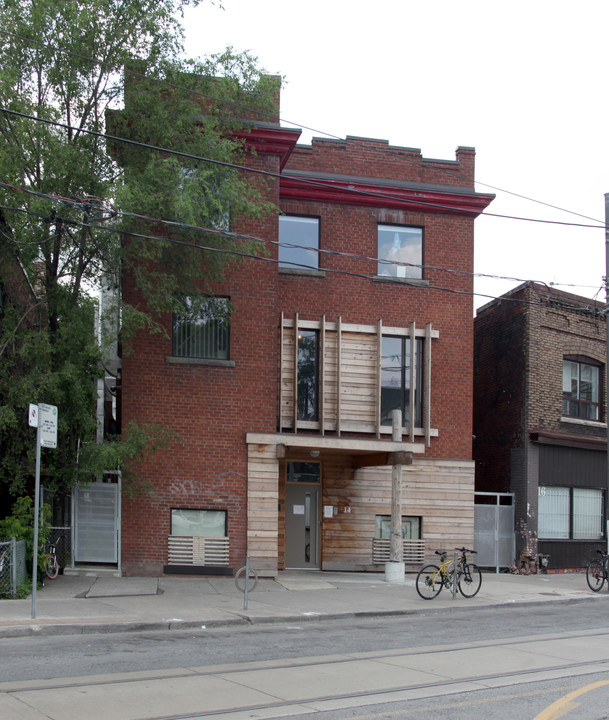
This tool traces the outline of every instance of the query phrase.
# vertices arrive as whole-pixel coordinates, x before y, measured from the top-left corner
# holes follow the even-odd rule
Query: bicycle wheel
[[[237,571],[234,578],[237,589],[241,592],[245,592],[246,569],[246,565]],[[256,571],[250,566],[249,570],[248,585],[248,592],[253,591],[257,585],[258,581],[258,576]]]
[[[422,568],[419,572],[416,579],[416,590],[420,597],[424,599],[432,599],[438,595],[442,589],[443,582],[440,568],[435,565],[431,564]]]
[[[601,590],[605,581],[605,574],[603,564],[599,559],[593,559],[588,564],[586,572],[586,579],[589,586],[592,591],[597,592]]]
[[[478,592],[481,586],[482,578],[480,569],[473,563],[466,563],[463,567],[463,569],[458,578],[458,586],[459,590],[464,597],[469,598],[474,597]]]
[[[59,572],[59,568],[57,560],[54,555],[47,555],[44,562],[45,573],[48,578],[52,580],[57,578]]]

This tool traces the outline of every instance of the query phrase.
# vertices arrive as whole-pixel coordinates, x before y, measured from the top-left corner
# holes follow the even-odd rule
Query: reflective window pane
[[[226,537],[226,511],[222,510],[204,510],[182,509],[171,509],[171,534],[181,536],[220,537]]]
[[[280,267],[287,267],[309,269],[319,269],[319,218],[292,216],[279,216],[279,248],[278,255]]]
[[[416,279],[423,278],[422,269],[423,233],[422,228],[387,225],[378,225],[378,267],[377,272],[379,276]]]
[[[316,421],[318,416],[318,331],[300,330],[298,334],[298,383],[297,387],[298,419],[303,420]]]

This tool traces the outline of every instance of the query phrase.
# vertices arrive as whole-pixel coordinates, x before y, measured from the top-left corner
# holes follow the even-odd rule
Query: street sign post
[[[57,406],[40,403],[39,406],[39,426],[41,433],[41,437],[40,441],[42,447],[57,448]]]
[[[32,619],[36,618],[36,602],[37,580],[39,521],[40,495],[40,475],[41,447],[57,448],[57,428],[58,412],[56,406],[40,403],[37,405],[29,404],[28,421],[29,425],[37,428],[36,453],[35,492],[34,523],[32,586],[32,606],[31,615]]]

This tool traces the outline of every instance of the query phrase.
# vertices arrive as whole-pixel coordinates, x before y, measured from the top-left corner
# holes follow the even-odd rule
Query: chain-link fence
[[[55,545],[55,552],[60,570],[67,566],[71,566],[72,562],[71,527],[51,527],[47,545]]]
[[[0,597],[11,597],[16,595],[18,589],[25,581],[27,572],[26,569],[26,544],[25,540],[18,541],[13,538],[12,540],[0,542]]]

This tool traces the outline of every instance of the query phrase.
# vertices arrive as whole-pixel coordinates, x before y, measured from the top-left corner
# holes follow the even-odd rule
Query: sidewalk
[[[281,571],[277,579],[260,579],[255,590],[248,594],[247,610],[242,596],[231,577],[122,577],[60,576],[37,591],[36,618],[32,619],[32,600],[0,600],[0,638],[31,635],[178,629],[314,620],[361,616],[403,615],[441,610],[555,602],[606,602],[609,597],[606,586],[600,593],[590,592],[584,573],[536,575],[519,575],[484,573],[481,590],[475,598],[467,599],[444,590],[434,600],[423,600],[416,594],[415,575],[407,575],[404,584],[387,584],[382,574],[294,571]]]

